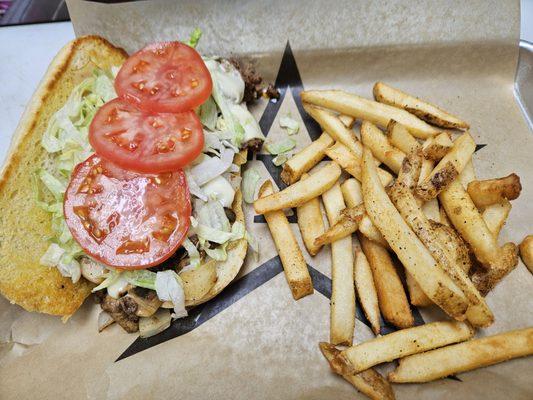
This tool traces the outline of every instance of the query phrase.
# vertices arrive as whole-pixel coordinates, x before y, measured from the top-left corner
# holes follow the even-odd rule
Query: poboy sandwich
[[[74,313],[91,293],[95,292],[103,310],[99,319],[99,330],[116,321],[128,332],[141,331],[141,336],[150,336],[169,326],[172,318],[187,316],[187,308],[212,299],[234,279],[241,267],[252,239],[246,230],[242,209],[241,166],[246,162],[247,152],[261,147],[264,137],[244,101],[256,98],[261,89],[257,75],[241,74],[238,63],[216,58],[204,58],[194,49],[201,33],[195,30],[188,43],[176,42],[153,43],[130,56],[100,37],[89,36],[76,39],[63,48],[54,59],[25,112],[15,134],[10,153],[0,175],[0,292],[12,302],[28,310],[68,317]]]

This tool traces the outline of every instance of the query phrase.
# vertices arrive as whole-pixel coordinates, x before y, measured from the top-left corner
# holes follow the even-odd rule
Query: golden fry
[[[341,168],[334,162],[330,162],[324,167],[310,175],[304,182],[300,181],[286,188],[279,192],[257,199],[254,203],[254,208],[257,214],[262,214],[271,211],[280,210],[286,208],[297,207],[322,194],[334,185],[341,174]]]
[[[409,356],[401,359],[396,370],[389,374],[389,381],[397,383],[404,383],[427,382],[475,369],[484,367],[515,358],[528,356],[533,354],[533,327],[511,331],[496,335],[474,339],[423,353]]]
[[[332,160],[336,162],[348,173],[360,181],[361,179],[361,158],[357,156],[341,143],[337,141],[334,145],[325,150],[325,152]],[[383,184],[388,185],[392,180],[392,175],[378,166],[378,173]]]
[[[444,157],[453,146],[450,136],[447,132],[443,132],[435,137],[427,139],[423,146],[423,153],[425,158],[435,161],[438,161]]]
[[[323,246],[315,244],[315,239],[325,232],[325,228],[320,205],[320,201],[318,197],[316,197],[296,208],[296,211],[298,219],[298,224],[304,244],[310,255],[315,256]],[[302,176],[302,181],[309,176],[305,173]]]
[[[505,177],[497,179],[491,179],[479,181],[475,180],[469,183],[467,187],[467,191],[475,205],[479,208],[481,208],[507,200],[513,200],[519,197],[522,188],[519,177],[514,173]]]
[[[409,132],[407,128],[401,124],[393,120],[391,120],[387,127],[387,136],[391,144],[406,154],[407,154],[419,148],[420,144]]]
[[[396,173],[400,170],[405,154],[400,150],[392,146],[387,138],[381,130],[373,124],[367,121],[363,121],[361,128],[361,139],[364,145],[370,149],[375,158],[387,165],[390,169]]]
[[[456,321],[444,321],[440,322],[435,322],[397,331],[350,347],[341,352],[340,357],[346,360],[349,371],[353,373],[357,373],[382,363],[392,361],[399,358],[423,352],[451,344],[467,340],[473,336],[474,330],[467,324]]]
[[[406,126],[414,136],[424,139],[440,133],[440,130],[429,125],[412,114],[404,110],[374,101],[366,99],[356,95],[339,90],[311,90],[301,92],[301,98],[303,102],[309,103],[361,119],[369,121],[385,129],[390,121],[394,120]]]
[[[352,245],[352,238],[349,236],[332,243],[331,242],[332,272],[332,282],[330,336],[330,342],[334,344],[342,344],[346,345],[352,343],[355,323],[355,292],[353,276],[354,276],[354,263]],[[339,183],[337,183],[322,195],[323,202],[330,225],[334,225],[341,217],[341,212],[345,207],[345,205]]]
[[[405,291],[395,266],[388,252],[385,248],[361,235],[359,235],[359,239],[363,251],[370,265],[379,301],[379,307],[384,319],[400,329],[408,328],[414,325],[414,320]]]
[[[417,195],[426,201],[436,197],[440,192],[450,185],[453,180],[461,173],[465,166],[470,160],[475,149],[475,142],[469,133],[465,132],[460,137],[456,139],[452,148],[440,161],[428,177],[420,184],[416,190]]]
[[[469,124],[428,102],[406,93],[398,89],[392,87],[382,82],[377,82],[374,86],[373,91],[375,99],[380,102],[404,109],[417,116],[423,120],[440,127],[445,128],[468,129]]]
[[[357,230],[359,226],[359,223],[365,214],[364,205],[360,205],[353,208],[347,208],[342,211],[340,219],[326,231],[315,239],[314,244],[316,246],[321,246],[332,243],[345,237],[349,236]]]
[[[266,220],[284,269],[285,275],[294,299],[297,300],[305,296],[313,293],[313,286],[306,262],[292,231],[286,216],[281,210],[264,213]],[[259,193],[259,198],[273,194],[273,187],[271,181],[267,179],[260,188]]]
[[[376,335],[380,333],[380,314],[378,296],[374,281],[371,267],[363,251],[357,249],[355,252],[355,261],[354,276],[357,292],[357,296],[362,307],[364,313],[371,325],[373,331]]]
[[[490,205],[486,207],[483,211],[482,216],[489,230],[494,236],[496,241],[502,228],[505,223],[510,212],[512,207],[510,202],[507,200],[503,200],[502,202]]]
[[[533,273],[533,235],[529,235],[524,238],[519,247],[522,260],[529,270]]]
[[[414,278],[406,271],[406,282],[409,293],[409,298],[412,305],[420,307],[425,307],[433,304],[433,303],[422,290]]]

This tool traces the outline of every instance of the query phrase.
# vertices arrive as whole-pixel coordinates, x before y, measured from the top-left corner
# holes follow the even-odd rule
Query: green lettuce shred
[[[200,28],[196,27],[191,34],[189,40],[184,43],[186,44],[193,48],[196,48],[202,36],[202,31]]]

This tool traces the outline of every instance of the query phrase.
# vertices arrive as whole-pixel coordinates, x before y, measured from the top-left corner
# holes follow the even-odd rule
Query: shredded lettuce
[[[200,265],[201,261],[199,252],[195,245],[187,238],[186,238],[182,244],[189,256],[189,261],[191,266],[194,268],[198,267]]]
[[[37,178],[35,182],[36,202],[43,209],[52,214],[52,228],[54,235],[51,239],[52,243],[41,260],[43,265],[57,267],[63,276],[71,277],[74,283],[81,277],[81,270],[77,258],[83,255],[82,249],[74,240],[65,222],[63,211],[63,197],[73,168],[88,157],[92,152],[88,139],[88,132],[89,126],[97,110],[106,102],[116,97],[112,77],[101,70],[96,69],[91,76],[80,83],[72,92],[63,107],[52,116],[40,142],[47,152],[52,153],[52,162],[37,171]],[[58,255],[58,247],[64,251],[59,259],[55,258],[53,266],[49,256],[53,253]]]
[[[284,139],[284,140],[276,142],[270,142],[265,145],[266,148],[269,153],[273,155],[279,155],[279,154],[287,152],[291,150],[296,146],[296,142],[293,138],[288,138]]]
[[[189,40],[184,43],[186,44],[193,48],[196,48],[200,39],[201,39],[202,34],[202,30],[200,28],[196,27],[191,34]]]
[[[104,275],[105,278],[99,285],[92,289],[92,292],[94,292],[107,288],[113,284],[117,282],[117,281],[121,276],[121,272],[114,269],[109,269]]]
[[[173,318],[181,318],[188,315],[187,311],[185,308],[185,296],[183,288],[183,283],[180,277],[172,270],[167,270],[163,271],[156,272],[155,284],[155,288],[158,298],[162,301],[171,301],[174,306],[174,311]]]
[[[291,135],[298,133],[299,129],[299,125],[298,121],[294,120],[290,114],[288,114],[285,116],[280,118],[279,123],[280,127],[284,128],[286,129],[288,134]]]
[[[271,160],[275,166],[280,166],[285,163],[288,159],[288,157],[289,157],[287,153],[283,153],[279,154]]]
[[[127,282],[135,286],[155,290],[155,285],[156,273],[149,270],[144,270],[133,270],[127,271],[123,273],[125,278]]]
[[[230,110],[244,129],[243,143],[246,143],[251,140],[256,139],[263,141],[265,140],[265,136],[264,136],[258,123],[256,120],[244,105],[240,104],[235,104],[230,106]]]
[[[249,168],[243,172],[243,177],[241,186],[242,188],[243,198],[246,203],[250,204],[254,202],[255,198],[255,194],[258,182],[262,178],[258,171],[254,168]]]
[[[230,168],[233,162],[234,152],[230,149],[224,148],[220,157],[213,157],[205,156],[203,160],[198,164],[194,165],[189,171],[192,176],[200,187],[201,186],[220,175]]]
[[[209,130],[213,131],[215,130],[218,116],[218,112],[216,104],[212,96],[210,96],[198,109],[198,115],[203,126],[207,127]]]
[[[230,208],[232,204],[234,199],[235,194],[235,190],[227,179],[223,175],[219,175],[202,186],[202,190],[209,198],[217,200],[222,206]]]

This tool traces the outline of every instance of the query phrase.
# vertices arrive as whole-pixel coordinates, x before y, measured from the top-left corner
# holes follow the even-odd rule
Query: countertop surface
[[[0,41],[1,45],[0,54],[0,75],[2,83],[0,90],[0,103],[2,107],[0,113],[0,161],[4,160],[13,133],[28,101],[31,97],[38,83],[44,74],[50,62],[55,55],[67,42],[75,37],[71,22],[57,22],[53,23],[6,27],[0,27]],[[533,42],[533,0],[521,0],[521,39]]]

